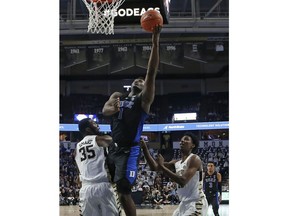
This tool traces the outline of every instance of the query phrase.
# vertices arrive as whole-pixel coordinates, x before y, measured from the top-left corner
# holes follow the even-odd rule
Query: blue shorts
[[[111,177],[112,181],[116,183],[118,192],[128,194],[126,193],[131,193],[131,189],[132,187],[135,183],[137,178],[137,174],[140,154],[141,153],[141,149],[139,145],[137,145],[130,147],[119,147],[115,144],[113,144],[109,147],[109,151],[107,159],[107,163],[108,167]]]

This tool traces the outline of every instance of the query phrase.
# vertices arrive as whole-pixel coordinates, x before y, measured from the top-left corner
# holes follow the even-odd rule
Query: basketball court
[[[222,80],[228,79],[228,0],[208,1],[203,3],[198,0],[184,1],[170,0],[72,0],[60,0],[60,47],[61,66],[60,74],[61,88],[66,96],[66,84],[70,86],[71,81],[71,94],[73,94],[73,81],[77,82],[78,87],[84,85],[86,89],[84,94],[88,94],[89,85],[93,86],[93,93],[104,94],[111,91],[123,88],[127,84],[119,81],[138,77],[146,73],[146,69],[151,47],[151,32],[155,25],[163,25],[160,41],[160,69],[156,86],[156,92],[167,93],[175,91],[175,86],[187,86],[186,91],[195,91],[194,86],[203,86],[198,79],[207,78],[221,78],[216,85],[218,90],[220,85],[226,92],[226,84],[222,86]],[[160,209],[137,206],[137,216],[171,216],[178,205],[165,205]],[[59,206],[60,216],[79,216],[79,209],[78,205]],[[221,216],[229,216],[229,204],[221,204],[219,210]],[[170,126],[160,127],[164,128],[152,132],[161,134]],[[214,215],[210,205],[207,216]],[[142,15],[150,10],[150,15],[144,16]],[[125,216],[123,208],[121,216]],[[101,130],[105,131],[101,124]],[[67,131],[72,132],[71,128]],[[208,82],[207,86],[211,86]]]
[[[141,209],[137,208],[137,216],[171,216],[173,212],[177,207],[177,205],[167,205],[163,206],[163,209]],[[77,206],[60,206],[60,216],[79,216],[79,207]],[[229,216],[229,205],[227,204],[221,204],[219,210],[219,214],[222,216]],[[214,215],[211,206],[209,206],[208,215],[206,216],[212,216]],[[125,216],[125,214],[123,211],[122,216]]]

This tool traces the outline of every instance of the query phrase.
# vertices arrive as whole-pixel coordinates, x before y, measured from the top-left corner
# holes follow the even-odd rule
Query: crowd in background
[[[142,205],[158,208],[162,208],[163,205],[173,205],[179,203],[179,199],[177,193],[177,184],[158,172],[152,171],[142,158],[139,165],[136,184],[132,187],[132,192],[141,192],[142,196]],[[79,201],[79,192],[80,188],[76,180],[78,174],[76,166],[73,159],[73,149],[64,147],[63,145],[60,145],[60,152],[59,169],[60,173],[59,184],[59,199],[60,205],[77,205]],[[199,148],[197,153],[201,158],[203,162],[204,172],[208,161],[213,160],[216,164],[216,170],[222,174],[222,187],[223,191],[229,190],[229,153],[228,146],[222,147],[204,146],[203,148]],[[174,159],[180,159],[180,153],[179,149],[174,149]],[[155,159],[159,151],[155,149],[150,149],[150,153]]]
[[[73,157],[73,150],[66,148],[65,149],[63,145],[60,145],[60,149],[59,156],[60,154],[59,165],[59,195],[59,199],[60,205],[76,205],[79,201],[79,192],[80,188],[76,180],[78,173]]]
[[[145,123],[173,123],[173,113],[193,112],[197,112],[197,118],[195,121],[199,122],[216,121],[228,121],[229,119],[228,105],[229,101],[229,96],[227,92],[220,92],[216,93],[210,93],[206,95],[201,95],[201,93],[182,93],[162,95],[156,95],[150,110],[149,117],[147,118]],[[74,123],[74,114],[97,114],[98,122],[102,124],[110,124],[110,119],[103,117],[102,112],[103,104],[107,101],[109,97],[104,95],[96,95],[88,94],[84,95],[78,94],[72,94],[68,96],[60,95],[60,123]]]

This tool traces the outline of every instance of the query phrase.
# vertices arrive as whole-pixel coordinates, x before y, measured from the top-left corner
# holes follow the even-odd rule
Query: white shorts
[[[79,201],[80,211],[80,215],[87,216],[105,216],[109,215],[113,216],[117,216],[121,215],[121,208],[118,197],[116,192],[116,188],[112,187],[111,183],[105,183],[82,184],[82,186],[79,192],[79,196],[80,202]]]
[[[187,201],[183,201],[179,204],[178,208],[174,211],[173,216],[207,216],[208,208],[208,203],[206,199],[206,197],[205,197],[200,200],[196,202]]]

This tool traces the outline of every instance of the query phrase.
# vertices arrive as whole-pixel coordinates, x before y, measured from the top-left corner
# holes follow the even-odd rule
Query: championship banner
[[[150,44],[137,44],[135,45],[136,49],[136,66],[147,69],[147,67],[151,52],[152,48],[152,45]]]
[[[70,67],[78,64],[83,63],[86,61],[86,47],[84,46],[67,46],[69,47],[64,47],[64,53],[65,51],[64,57],[65,61],[64,59],[65,64],[64,67]]]
[[[172,65],[180,68],[184,67],[184,62],[183,58],[184,54],[184,51],[182,43],[161,43],[160,46],[160,62],[168,65]]]
[[[131,44],[115,44],[110,48],[112,48],[111,57],[111,73],[124,72],[121,70],[130,68],[134,66],[134,54],[133,45]]]
[[[191,43],[192,42],[186,43],[184,45],[184,58],[188,59],[189,60],[198,62],[203,63],[207,63],[206,58],[205,52],[206,48],[204,42],[196,41]]]
[[[88,46],[87,49],[87,58],[88,62],[87,69],[88,71],[97,69],[101,67],[108,66],[110,63],[110,45],[97,45],[93,46]]]

